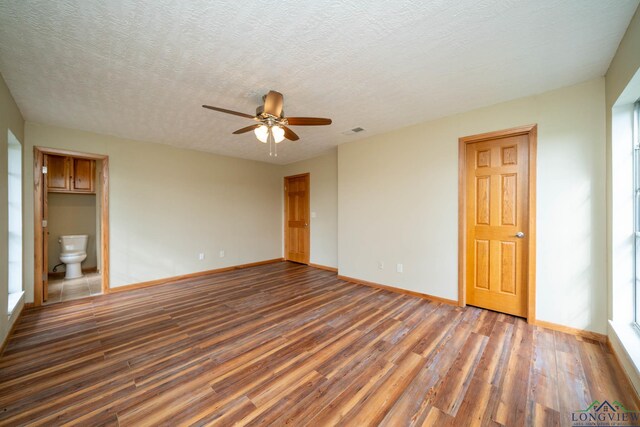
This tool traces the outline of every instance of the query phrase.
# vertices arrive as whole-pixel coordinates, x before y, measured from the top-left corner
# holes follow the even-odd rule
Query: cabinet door
[[[72,158],[73,166],[73,171],[71,179],[72,185],[72,191],[89,192],[94,192],[94,182],[95,162],[94,160],[79,158]]]
[[[47,175],[47,181],[48,191],[54,192],[57,191],[67,191],[70,189],[69,176],[69,162],[67,157],[54,155],[46,155]]]

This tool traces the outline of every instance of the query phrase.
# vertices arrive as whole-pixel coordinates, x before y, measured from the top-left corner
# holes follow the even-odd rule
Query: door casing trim
[[[537,129],[537,123],[518,127],[459,138],[459,166],[458,233],[458,305],[462,307],[466,306],[466,266],[467,262],[466,255],[467,244],[466,229],[466,198],[467,194],[466,181],[466,148],[467,144],[508,137],[523,135],[528,135],[529,143],[528,210],[528,251],[527,274],[527,322],[534,325],[536,318],[536,192]]]
[[[34,306],[39,306],[43,304],[43,246],[44,242],[42,222],[43,206],[43,196],[42,167],[45,154],[70,156],[102,161],[101,186],[101,258],[102,290],[103,294],[109,293],[109,193],[109,157],[105,155],[93,154],[60,149],[35,146],[34,151],[34,302]]]

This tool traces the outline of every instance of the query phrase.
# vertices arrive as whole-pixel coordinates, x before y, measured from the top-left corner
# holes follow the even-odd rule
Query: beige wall
[[[108,155],[110,174],[110,262],[111,283],[113,287],[222,267],[281,257],[281,174],[279,166],[153,144],[27,122],[25,126],[25,165],[33,165],[33,146],[52,147]],[[25,224],[33,224],[33,184],[28,180],[25,184]],[[27,227],[25,231],[26,254],[25,265],[33,265],[33,228]],[[27,301],[33,301],[33,268],[26,268]],[[203,261],[197,260],[200,252],[206,253]],[[225,250],[225,258],[219,258],[219,250]]]
[[[7,155],[8,131],[12,132],[17,139],[23,144],[23,157],[25,152],[24,143],[24,120],[3,79],[0,74],[0,201],[0,206],[4,207],[0,212],[0,235],[7,236],[8,230],[7,204],[8,192],[7,170],[8,162]],[[7,240],[4,236],[0,245],[0,291],[0,344],[3,342],[17,315],[22,308],[23,301],[16,307],[11,318],[7,318],[8,288],[7,278],[8,258]],[[29,267],[23,255],[23,265]],[[28,223],[23,219],[23,228]]]
[[[310,219],[311,228],[310,239],[311,248],[310,263],[337,268],[338,263],[337,254],[337,217],[338,213],[337,200],[337,148],[327,154],[311,159],[290,164],[282,167],[282,177],[310,172],[310,211],[315,214],[315,218]],[[284,199],[282,202],[284,207]]]
[[[607,175],[607,220],[608,298],[609,340],[637,392],[640,392],[640,339],[633,325],[634,309],[633,305],[635,281],[634,266],[634,248],[632,170],[633,138],[632,133],[633,111],[633,102],[640,98],[640,9],[638,9],[631,21],[605,76],[606,94]]]
[[[604,82],[602,78],[581,84],[441,119],[347,144],[338,146],[338,225],[339,274],[450,299],[457,300],[458,174],[458,137],[534,123],[538,123],[537,226],[537,319],[602,333],[606,332],[606,311],[605,190],[605,141]],[[404,273],[396,273],[396,263],[404,264]],[[378,270],[378,261],[384,262],[384,270]]]
[[[640,8],[638,8],[635,13],[630,23],[611,63],[605,77],[606,91],[606,102],[608,108],[612,107],[618,100],[640,68],[640,27]]]
[[[60,250],[59,237],[63,235],[72,235],[85,234],[89,236],[87,247],[87,258],[82,263],[82,269],[97,267],[96,256],[96,195],[90,194],[80,194],[48,193],[48,226],[49,230],[48,247],[48,271],[52,271],[53,267],[60,263]],[[57,271],[64,271],[63,265]]]

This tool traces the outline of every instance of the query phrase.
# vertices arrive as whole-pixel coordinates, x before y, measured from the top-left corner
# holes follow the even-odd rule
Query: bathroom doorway
[[[36,306],[107,293],[109,286],[109,242],[108,201],[109,165],[108,156],[39,147],[34,147],[34,235],[35,239],[34,304]]]

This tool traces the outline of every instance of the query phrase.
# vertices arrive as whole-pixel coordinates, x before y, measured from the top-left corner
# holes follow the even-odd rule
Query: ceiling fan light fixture
[[[265,144],[269,143],[270,155],[277,156],[277,148],[275,144],[279,144],[286,139],[293,141],[297,141],[301,138],[288,126],[323,126],[332,124],[332,120],[327,118],[307,117],[285,117],[283,106],[283,95],[276,91],[270,90],[263,98],[263,105],[257,108],[255,116],[223,108],[207,105],[202,105],[203,108],[254,120],[254,124],[238,129],[232,133],[235,135],[244,134],[253,131],[257,139]]]
[[[254,133],[258,140],[264,143],[267,143],[269,134],[269,128],[265,125],[261,125],[263,126],[260,126],[254,130]]]
[[[280,126],[274,125],[271,129],[271,130],[274,140],[275,143],[279,143],[283,141],[285,137],[284,134],[285,134],[284,129]]]

